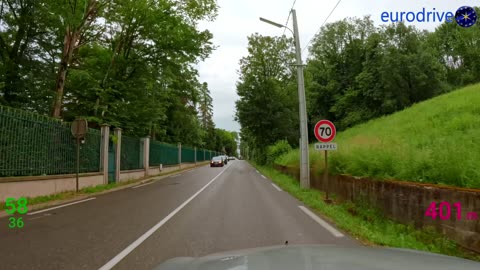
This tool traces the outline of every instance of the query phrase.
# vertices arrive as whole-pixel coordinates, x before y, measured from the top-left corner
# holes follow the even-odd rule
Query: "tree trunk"
[[[64,47],[62,53],[62,57],[60,62],[60,66],[57,74],[55,91],[55,95],[52,113],[52,116],[56,118],[60,118],[65,83],[68,67],[71,63],[74,50],[79,46],[80,46],[79,41],[81,34],[95,19],[97,4],[97,0],[89,0],[84,13],[83,18],[79,25],[74,26],[72,25],[67,25],[65,33],[64,42]]]
[[[79,36],[78,32],[73,30],[70,26],[68,26],[65,33],[64,42],[64,46],[61,60],[59,69],[57,74],[55,92],[55,97],[52,116],[56,118],[60,118],[65,83],[67,70],[70,63],[72,59],[73,52]]]

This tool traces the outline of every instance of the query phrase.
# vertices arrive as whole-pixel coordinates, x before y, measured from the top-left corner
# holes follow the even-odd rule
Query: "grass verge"
[[[274,182],[284,190],[301,201],[310,208],[334,222],[338,227],[364,243],[368,245],[375,245],[419,250],[459,257],[480,261],[480,255],[463,249],[454,242],[430,228],[424,229],[416,229],[412,226],[397,223],[385,217],[378,211],[365,204],[361,203],[354,204],[349,202],[343,203],[328,204],[323,201],[324,193],[313,189],[304,189],[300,187],[298,181],[271,168],[252,164],[264,175],[269,177]]]

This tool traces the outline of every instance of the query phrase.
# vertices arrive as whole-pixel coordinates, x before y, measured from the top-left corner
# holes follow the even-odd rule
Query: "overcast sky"
[[[213,22],[201,22],[200,29],[209,29],[214,35],[213,42],[218,47],[206,61],[199,64],[200,80],[208,83],[213,100],[214,112],[214,121],[217,127],[232,131],[240,131],[240,125],[234,121],[235,107],[235,102],[238,98],[235,87],[238,76],[238,64],[240,59],[247,54],[247,36],[257,32],[263,35],[270,35],[275,36],[282,35],[283,30],[259,21],[260,16],[282,24],[286,22],[293,0],[217,0],[220,7],[218,18]],[[404,1],[380,0],[342,0],[326,23],[337,21],[347,17],[361,17],[368,14],[378,26],[381,22],[381,13],[393,11],[418,12],[425,8],[427,12],[434,10],[454,13],[461,6],[480,6],[480,0],[410,0]],[[304,48],[320,27],[336,4],[338,0],[297,0],[295,6],[298,19],[301,46]],[[414,23],[418,28],[432,30],[440,24],[433,23]],[[308,50],[305,50],[303,56],[304,60],[308,55]],[[290,29],[292,23],[290,18],[289,25]]]

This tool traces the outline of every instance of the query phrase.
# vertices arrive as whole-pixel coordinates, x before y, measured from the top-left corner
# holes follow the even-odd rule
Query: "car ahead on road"
[[[235,160],[236,158],[232,156],[229,156],[228,158],[229,162],[231,160]]]
[[[223,167],[225,163],[224,162],[224,158],[221,156],[215,156],[217,157],[213,157],[210,163],[210,167]]]
[[[325,245],[286,245],[280,246],[250,249],[220,253],[198,258],[188,257],[181,257],[168,260],[158,266],[153,270],[191,270],[204,269],[227,270],[233,269],[278,270],[294,270],[319,269],[342,270],[370,270],[374,269],[391,270],[449,270],[453,269],[472,270],[480,270],[480,263],[474,261],[431,253],[407,249],[367,247],[356,247]]]

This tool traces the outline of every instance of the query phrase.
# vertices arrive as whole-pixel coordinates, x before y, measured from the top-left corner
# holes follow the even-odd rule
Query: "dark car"
[[[215,156],[217,157],[213,157],[210,163],[210,167],[222,167],[224,166],[224,162],[223,157],[219,156]]]

